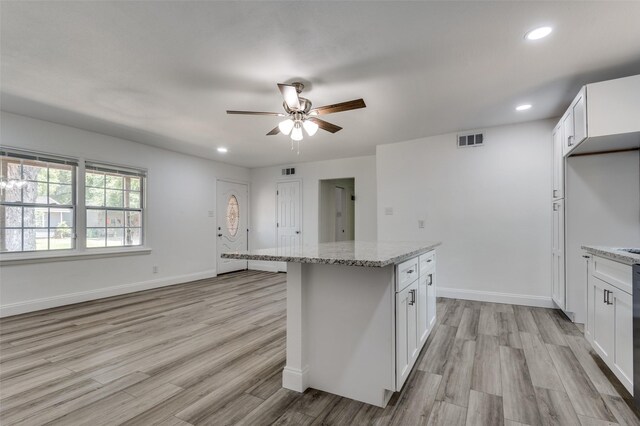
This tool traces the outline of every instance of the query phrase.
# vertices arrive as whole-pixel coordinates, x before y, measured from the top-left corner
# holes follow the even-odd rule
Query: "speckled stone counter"
[[[428,251],[440,245],[440,242],[379,242],[357,241],[345,241],[332,243],[322,243],[315,245],[303,246],[296,250],[271,248],[221,254],[223,258],[246,260],[271,261],[320,264],[334,264],[350,266],[373,267],[383,267],[400,262]]]
[[[582,246],[581,248],[586,251],[594,255],[603,257],[622,263],[629,265],[640,264],[640,255],[624,251],[619,248],[598,246]]]

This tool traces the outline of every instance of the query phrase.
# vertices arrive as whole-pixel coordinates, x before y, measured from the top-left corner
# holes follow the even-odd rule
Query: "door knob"
[[[221,234],[218,234],[218,237],[222,237],[223,234],[219,233]]]
[[[296,234],[300,234],[300,231],[296,231]]]

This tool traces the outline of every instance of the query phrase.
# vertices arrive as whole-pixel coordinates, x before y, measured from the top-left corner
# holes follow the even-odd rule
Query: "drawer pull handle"
[[[411,296],[411,298],[409,302],[410,305],[414,305],[416,300],[415,295],[415,290],[410,290],[409,292]]]
[[[427,262],[428,263],[432,262],[432,259],[428,259]]]
[[[607,294],[608,290],[605,289],[603,293],[603,303],[607,304]]]
[[[428,277],[429,277],[428,284],[430,287],[433,283],[433,274],[429,274]]]
[[[414,271],[414,269],[409,269],[407,272],[408,274],[412,274]]]

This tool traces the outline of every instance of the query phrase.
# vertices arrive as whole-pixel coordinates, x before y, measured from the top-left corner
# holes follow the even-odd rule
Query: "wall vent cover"
[[[284,176],[295,175],[295,168],[283,168],[282,171],[282,175]]]
[[[457,146],[460,148],[480,146],[484,146],[484,133],[472,132],[471,133],[457,134]]]

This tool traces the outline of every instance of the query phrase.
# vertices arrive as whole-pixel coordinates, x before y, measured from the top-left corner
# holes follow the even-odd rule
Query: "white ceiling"
[[[449,132],[558,116],[583,83],[640,73],[640,2],[235,2],[47,2],[1,1],[1,109],[248,167],[374,154],[376,145]],[[304,94],[317,106],[363,97],[368,108],[326,116],[327,120],[345,128],[334,136],[322,131],[304,140],[300,156],[290,151],[287,136],[264,136],[280,120],[276,117],[227,116],[225,109],[281,111],[282,100],[275,83],[301,81],[309,85]],[[535,42],[523,40],[525,31],[544,24],[555,27],[551,37]],[[522,102],[534,104],[531,110],[518,113],[513,107]],[[226,156],[215,152],[218,145],[230,148]]]

